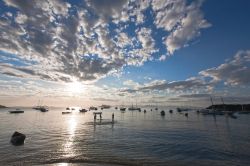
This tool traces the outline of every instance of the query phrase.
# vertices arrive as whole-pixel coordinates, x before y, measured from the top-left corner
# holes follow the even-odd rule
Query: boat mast
[[[214,106],[212,97],[210,95],[210,99],[212,106],[212,110],[214,110]]]
[[[223,98],[221,96],[221,100],[223,104],[223,108],[225,112],[225,106]]]

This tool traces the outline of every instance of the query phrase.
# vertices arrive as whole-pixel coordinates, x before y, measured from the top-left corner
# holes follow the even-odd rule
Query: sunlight
[[[63,145],[63,149],[65,153],[65,157],[71,157],[75,155],[75,152],[73,147],[74,145],[74,140],[76,127],[77,123],[75,117],[73,116],[71,116],[69,120],[68,118],[67,124],[68,134],[69,135],[68,139],[66,139],[64,144]]]
[[[73,136],[74,136],[75,132],[76,125],[77,123],[74,116],[72,116],[68,121],[68,130],[70,135]]]
[[[80,83],[81,82],[75,81],[67,84],[67,91],[70,91],[68,92],[74,95],[77,94],[81,94],[79,93],[83,92],[84,88],[82,84]]]

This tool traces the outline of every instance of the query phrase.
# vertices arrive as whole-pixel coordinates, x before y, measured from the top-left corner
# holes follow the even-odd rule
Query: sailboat
[[[126,111],[126,107],[120,107],[120,111]]]
[[[39,98],[38,105],[33,107],[33,109],[38,110],[42,112],[46,112],[50,110],[49,109],[47,106],[43,106],[42,107],[41,102]]]
[[[122,111],[122,112],[126,111],[126,107],[124,105],[124,101],[123,103],[120,107],[120,111]]]
[[[224,115],[225,113],[224,112],[220,110],[216,110],[214,107],[214,105],[212,97],[210,97],[210,99],[212,106],[211,104],[211,109],[205,109],[201,111],[200,112],[204,115],[215,115],[213,116],[218,115]],[[224,105],[224,102],[222,98],[223,103]]]
[[[136,110],[141,111],[141,108],[137,107],[137,103],[136,101],[136,106],[134,107],[132,103],[132,106],[127,109],[131,111],[132,111]]]

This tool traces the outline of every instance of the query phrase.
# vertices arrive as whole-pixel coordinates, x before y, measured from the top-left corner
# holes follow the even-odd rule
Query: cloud
[[[141,84],[133,82],[133,85],[137,85],[132,87],[134,88],[132,89],[128,89],[130,88],[124,89],[122,89],[122,92],[134,93],[135,92],[148,92],[161,91],[165,91],[168,93],[176,94],[189,93],[196,93],[207,92],[211,90],[213,86],[213,84],[208,83],[201,79],[197,78],[189,78],[189,79],[181,81],[176,81],[168,82],[165,80],[155,80],[147,83]]]
[[[130,45],[132,42],[131,38],[126,34],[128,33],[122,32],[117,36],[117,45],[122,48],[123,48]]]
[[[178,97],[185,98],[200,98],[198,99],[203,98],[208,98],[212,95],[210,94],[204,94],[200,93],[202,94],[189,94],[181,95]]]
[[[171,33],[165,38],[165,44],[169,53],[169,54],[173,54],[177,50],[183,47],[188,44],[188,42],[192,40],[196,37],[200,35],[200,30],[211,26],[211,24],[206,21],[200,8],[202,4],[202,0],[193,1],[189,6],[187,1],[183,0],[169,1],[161,1],[153,0],[152,5],[156,15],[155,23],[158,28],[162,28]]]
[[[228,95],[227,88],[230,88],[231,92],[235,90],[229,86],[237,87],[241,86],[245,87],[249,87],[250,83],[250,77],[249,79],[250,71],[250,51],[249,50],[245,51],[240,51],[236,53],[232,60],[228,60],[224,63],[216,67],[201,71],[196,77],[192,77],[185,80],[177,81],[171,81],[171,82],[164,80],[155,80],[142,84],[129,80],[128,80],[123,83],[131,88],[125,88],[120,91],[124,92],[133,93],[141,92],[146,93],[150,92],[165,91],[165,92],[177,95],[178,97],[191,98],[200,98],[209,97],[210,94],[214,93],[214,95],[222,95],[220,96]],[[218,91],[215,93],[214,90],[217,86],[219,86],[221,82],[225,84],[224,90]]]
[[[172,53],[177,49],[181,47],[198,34],[200,28],[205,27],[205,21],[200,10],[201,3],[196,2],[189,5],[181,1],[175,1],[172,8],[169,1],[162,2],[150,1],[106,0],[100,1],[96,0],[82,1],[77,5],[62,0],[46,1],[25,0],[21,1],[17,0],[4,0],[6,7],[5,12],[0,18],[0,50],[4,53],[9,53],[21,63],[28,62],[24,66],[20,66],[12,60],[4,61],[5,65],[1,65],[1,73],[18,77],[32,77],[45,80],[65,82],[72,81],[76,79],[80,81],[95,81],[108,75],[116,74],[123,70],[124,66],[140,66],[147,62],[155,59],[154,54],[158,52],[159,48],[155,44],[155,37],[150,26],[144,25],[147,17],[152,17],[155,21],[157,28],[162,28],[171,34],[162,37],[170,41],[167,45],[168,51]],[[132,25],[134,29],[135,34],[130,34],[131,30],[126,29]],[[149,16],[145,14],[146,9],[155,14]],[[188,20],[194,17],[196,21]],[[164,55],[159,59],[164,61]],[[178,29],[178,35],[174,34]],[[185,13],[181,12],[183,7]],[[165,13],[167,17],[162,17]],[[181,34],[181,39],[177,36]],[[176,37],[181,40],[176,41]]]
[[[209,88],[211,86],[202,80],[197,78],[192,78],[182,81],[178,81],[168,82],[163,80],[159,81],[154,81],[144,85],[145,86],[138,88],[141,90],[170,90],[174,92],[177,91],[182,91],[195,90],[207,88],[208,90]]]
[[[140,86],[140,84],[132,80],[127,80],[123,82],[123,85],[128,86],[132,88],[136,88],[136,87]]]
[[[159,61],[165,61],[167,57],[166,55],[162,55],[159,57]]]
[[[144,27],[140,29],[137,34],[138,34],[138,38],[141,43],[142,47],[146,49],[147,48],[154,48],[155,44],[155,42],[153,38],[151,36],[152,30],[148,28],[144,28]]]
[[[92,100],[106,102],[104,101],[111,102],[115,102],[120,101],[118,99],[114,99],[104,98],[92,98]]]
[[[13,65],[8,66],[8,70],[13,67],[12,71],[2,73],[17,76],[22,76],[14,73],[28,68],[33,71],[27,74],[43,79],[55,81],[70,81],[76,78],[80,81],[88,81],[97,80],[102,77],[120,70],[123,66],[127,64],[121,50],[117,50],[116,45],[112,40],[109,35],[106,24],[100,25],[100,20],[89,21],[89,16],[84,11],[80,10],[75,15],[69,14],[70,4],[64,2],[30,1],[24,1],[6,0],[6,5],[13,7],[17,9],[17,16],[13,21],[5,19],[0,20],[1,25],[0,32],[1,37],[0,41],[1,45],[0,49],[4,52],[9,53],[21,59],[20,61],[33,60],[37,64],[24,67],[20,67]],[[90,36],[93,34],[97,36],[94,38]],[[89,28],[93,25],[95,29]],[[13,62],[9,64],[15,64]]]
[[[232,60],[225,62],[227,63],[222,64],[217,67],[211,68],[200,72],[200,75],[204,76],[202,77],[207,77],[212,79],[212,82],[218,82],[222,81],[227,85],[235,86],[238,85],[249,86],[250,84],[250,51],[248,50],[246,51],[240,51],[236,53]]]
[[[121,12],[123,8],[128,2],[128,0],[101,0],[103,1],[97,0],[89,0],[88,2],[88,6],[93,9],[94,9],[96,14],[101,17],[107,20],[107,19],[112,18],[117,18],[121,16]]]
[[[126,10],[127,16],[128,14],[130,18],[134,18],[133,17],[136,19],[131,19],[136,25],[140,25],[144,23],[146,19],[146,16],[144,15],[144,11],[148,9],[150,6],[151,1],[149,0],[139,0],[133,1],[134,0],[130,1],[129,6],[127,6],[127,12]]]

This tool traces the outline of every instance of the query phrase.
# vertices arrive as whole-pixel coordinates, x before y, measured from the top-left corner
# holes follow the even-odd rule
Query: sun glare
[[[79,94],[83,92],[84,88],[82,84],[79,82],[75,81],[73,82],[68,84],[67,87],[68,91],[72,94]]]

